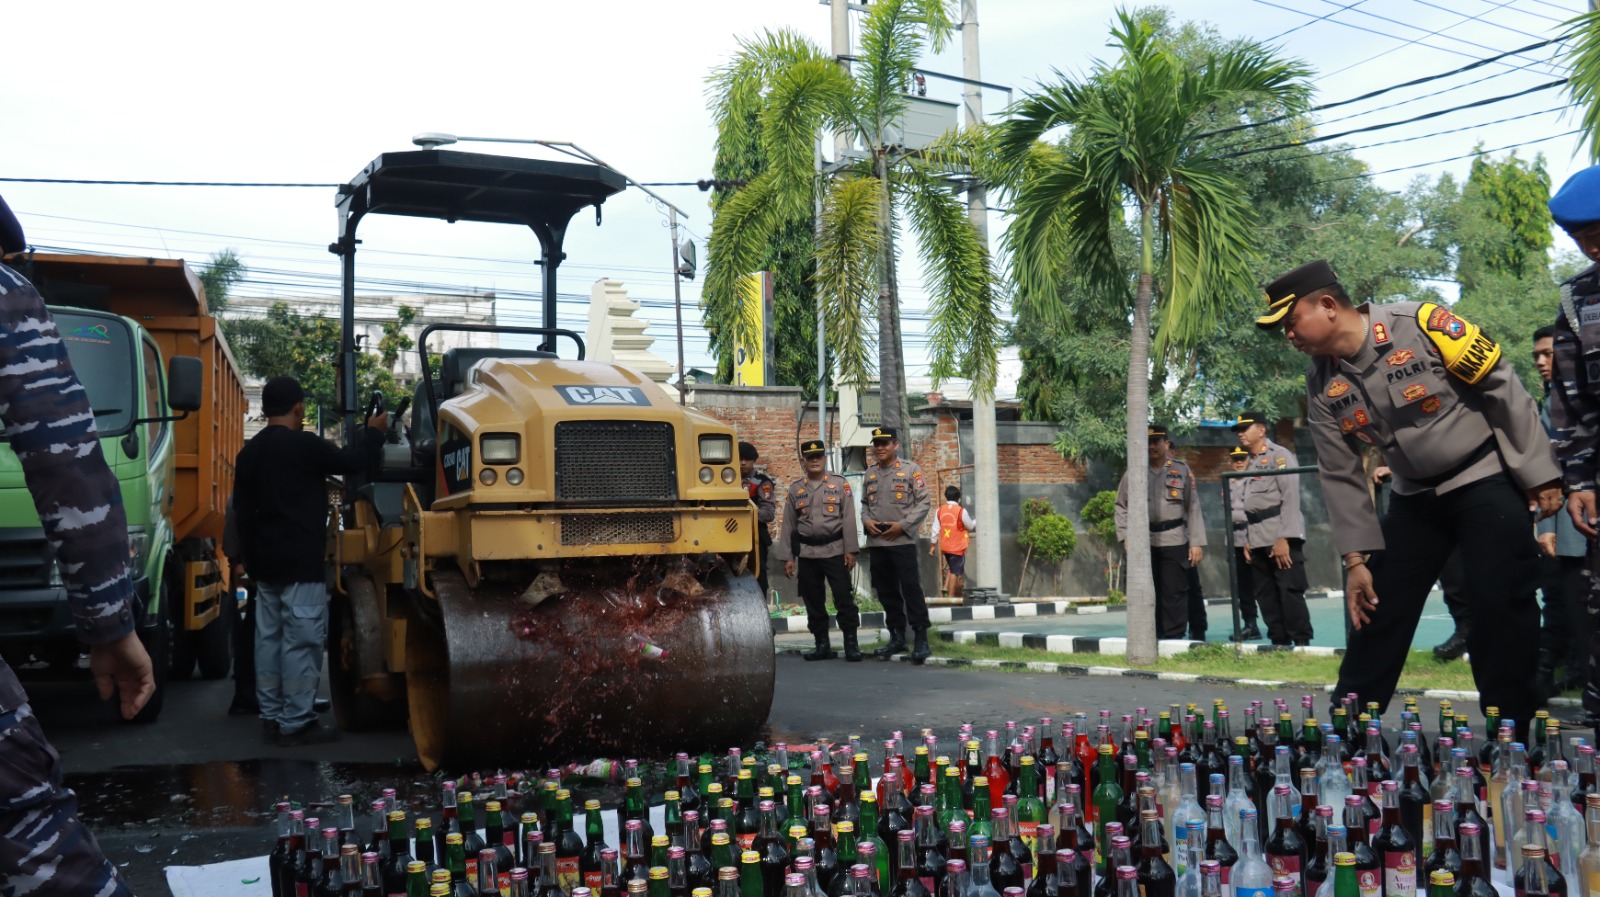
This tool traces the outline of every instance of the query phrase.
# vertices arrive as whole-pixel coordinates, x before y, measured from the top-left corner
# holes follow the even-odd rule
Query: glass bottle
[[[1310,766],[1300,768],[1299,774],[1301,779],[1300,786],[1301,799],[1298,817],[1295,824],[1296,831],[1307,846],[1308,861],[1315,841],[1315,810],[1318,803],[1318,783],[1314,768]]]
[[[999,893],[994,887],[990,879],[991,864],[989,839],[983,835],[972,835],[969,839],[968,846],[970,861],[968,865],[968,881],[966,893],[967,897],[999,897]],[[893,897],[902,897],[898,892]]]
[[[1098,749],[1098,767],[1100,779],[1093,796],[1094,820],[1100,833],[1096,851],[1102,856],[1108,857],[1110,846],[1104,823],[1116,820],[1116,809],[1124,797],[1124,792],[1117,779],[1113,749],[1109,744],[1101,744]],[[1105,876],[1109,879],[1114,867],[1107,867]]]
[[[1304,883],[1304,892],[1308,895],[1314,895],[1332,875],[1332,864],[1328,828],[1332,821],[1334,807],[1324,804],[1320,804],[1314,808],[1311,815],[1313,820],[1312,839],[1308,846],[1308,858],[1303,875]]]
[[[800,874],[804,880],[807,897],[825,897],[815,876],[815,863],[813,858],[809,856],[795,856],[792,865],[794,872]]]
[[[998,892],[1008,887],[1019,886],[1026,881],[1022,865],[1011,849],[1013,835],[1009,812],[1003,807],[994,810],[992,814],[992,824],[993,832],[990,851],[990,873],[991,883]]]
[[[965,897],[968,884],[967,862],[963,860],[956,859],[949,862],[945,884],[945,888],[940,892],[940,897]]]
[[[861,818],[857,828],[857,846],[858,856],[869,846],[875,859],[873,865],[877,876],[875,886],[882,891],[886,886],[892,887],[893,879],[889,876],[892,858],[888,845],[878,834],[878,810],[875,795],[870,789],[859,792]],[[984,825],[988,824],[986,815]]]
[[[1383,820],[1378,834],[1373,841],[1373,850],[1381,859],[1384,869],[1384,897],[1410,897],[1416,893],[1419,844],[1401,822],[1399,802],[1400,784],[1392,779],[1382,782],[1383,808]]]
[[[1218,863],[1222,886],[1226,888],[1230,887],[1232,870],[1239,860],[1239,854],[1228,836],[1224,819],[1224,809],[1225,801],[1223,795],[1212,794],[1207,797],[1206,807],[1207,830],[1206,835],[1205,858]]]
[[[457,831],[446,835],[445,866],[448,871],[453,895],[460,893],[462,888],[466,888],[467,897],[476,897],[476,892],[472,887],[468,872],[463,833]],[[541,850],[548,848],[553,859],[554,844],[543,844]],[[474,857],[473,872],[476,872],[476,857]],[[462,806],[458,802],[458,812]]]
[[[763,897],[765,890],[765,873],[761,861],[761,856],[757,851],[750,850],[740,853],[740,897]]]
[[[1543,847],[1536,844],[1529,843],[1522,846],[1522,861],[1514,877],[1516,897],[1554,897],[1558,894],[1565,894],[1565,890],[1558,890],[1558,886],[1550,874],[1550,866]]]
[[[1457,842],[1457,825],[1453,804],[1447,800],[1434,801],[1431,819],[1432,827],[1431,848],[1423,868],[1424,874],[1431,875],[1434,871],[1444,870],[1459,878],[1461,872],[1461,856]]]
[[[1481,826],[1473,822],[1457,822],[1457,844],[1461,859],[1461,869],[1456,881],[1456,897],[1496,897],[1497,891],[1490,882],[1489,871],[1480,846],[1483,842]]]
[[[1240,826],[1239,860],[1232,872],[1232,897],[1271,897],[1273,872],[1263,857],[1257,822],[1257,812],[1253,809],[1245,809],[1241,815]]]
[[[1352,792],[1351,784],[1344,763],[1341,758],[1344,745],[1337,734],[1328,735],[1327,743],[1314,768],[1316,772],[1318,799],[1319,803],[1332,807],[1343,807],[1344,797]]]
[[[1356,879],[1360,897],[1379,897],[1382,893],[1382,866],[1381,859],[1371,846],[1365,817],[1362,811],[1362,802],[1367,800],[1365,793],[1354,793],[1346,799],[1344,825],[1350,850],[1355,859]]]
[[[1036,830],[1039,824],[1046,822],[1048,817],[1048,806],[1039,796],[1038,768],[1033,757],[1024,755],[1020,760],[1020,776],[1019,791],[1014,820],[1017,834],[1030,852],[1037,853],[1039,846]]]
[[[1454,783],[1452,796],[1453,804],[1453,817],[1457,832],[1457,850],[1461,849],[1460,826],[1469,823],[1476,824],[1478,835],[1478,857],[1485,863],[1491,862],[1494,852],[1491,836],[1492,829],[1488,821],[1480,813],[1475,798],[1474,772],[1469,761],[1467,765],[1457,767],[1452,776]]]
[[[1399,790],[1399,816],[1401,824],[1406,830],[1421,856],[1423,846],[1431,831],[1431,802],[1427,788],[1422,785],[1420,778],[1420,753],[1416,745],[1408,743],[1401,747],[1402,779]]]
[[[476,879],[474,897],[498,897],[501,893],[499,885],[499,877],[496,850],[491,847],[486,847],[480,850],[476,870]],[[509,870],[507,870],[507,885],[509,890]]]
[[[1200,897],[1200,864],[1204,861],[1205,847],[1205,826],[1197,820],[1190,820],[1185,831],[1185,837],[1178,852],[1179,867],[1176,873],[1177,877],[1175,891],[1179,897]]]
[[[1002,883],[992,877],[992,883],[999,889],[1013,886],[1025,888],[1027,880],[1031,878],[1034,854],[1032,849],[1022,838],[1016,821],[1017,813],[1016,808],[1019,800],[1017,795],[1006,795],[1004,811],[1007,819],[1004,837],[997,833],[991,840],[991,851],[996,852],[1003,850],[1008,851],[1021,871],[1022,878],[1020,882]]]
[[[1092,883],[1093,854],[1092,849],[1084,850],[1084,846],[1092,843],[1092,838],[1082,838],[1078,824],[1070,823],[1057,832],[1055,847],[1058,853],[1058,876],[1074,879],[1074,893],[1083,897],[1092,897],[1093,890]],[[1072,821],[1079,818],[1075,804],[1064,804],[1065,809],[1064,816]],[[1064,865],[1060,860],[1060,853],[1072,853],[1072,860]]]
[[[1375,836],[1381,823],[1381,812],[1371,797],[1371,784],[1368,779],[1366,757],[1358,756],[1352,759],[1351,773],[1352,783],[1352,794],[1360,797],[1361,801],[1357,805],[1361,816],[1368,841]],[[1358,880],[1360,867],[1358,858]],[[1350,824],[1347,819],[1346,826]]]
[[[1058,864],[1062,855],[1071,855],[1071,851],[1057,851],[1046,849],[1039,854],[1035,867],[1035,875],[1030,881],[1025,892],[1026,897],[1059,897],[1058,872]],[[1072,881],[1070,874],[1066,881]]]
[[[1177,767],[1178,789],[1178,799],[1175,806],[1169,807],[1167,830],[1174,848],[1185,836],[1190,819],[1206,822],[1206,814],[1199,801],[1198,797],[1195,764],[1183,763]],[[1172,852],[1175,860],[1182,861],[1175,848]]]
[[[1549,805],[1546,811],[1547,847],[1553,860],[1567,882],[1577,882],[1579,878],[1578,856],[1586,844],[1584,819],[1573,810],[1570,800],[1571,781],[1565,760],[1556,757],[1545,764],[1551,775],[1549,787]],[[1557,750],[1552,740],[1552,754]]]
[[[814,842],[815,876],[821,888],[826,891],[831,888],[836,879],[841,878],[843,870],[835,843],[835,838],[831,821],[831,815],[823,797],[815,809]]]
[[[1234,755],[1229,758],[1228,787],[1223,808],[1223,817],[1227,839],[1232,844],[1236,845],[1240,843],[1239,826],[1239,817],[1244,809],[1257,809],[1252,797],[1249,776],[1246,767],[1246,745],[1242,744],[1236,739]]]
[[[557,793],[558,834],[555,842],[557,875],[563,892],[570,895],[572,889],[583,885],[582,860],[585,844],[575,830],[573,804],[571,794],[567,789],[560,789]],[[598,822],[599,809],[596,803],[594,814]],[[469,866],[473,854],[469,852]]]
[[[1174,897],[1176,886],[1176,873],[1162,855],[1165,843],[1160,830],[1159,814],[1153,809],[1141,811],[1140,861],[1137,867],[1138,884],[1142,897]]]
[[[751,849],[758,853],[764,889],[764,897],[779,897],[782,891],[785,872],[789,865],[790,853],[778,828],[774,802],[765,800],[759,807],[759,830],[752,842]]]
[[[984,767],[984,773],[990,792],[990,806],[1000,806],[1002,797],[1010,781],[1010,776],[1000,756],[999,735],[998,730],[987,730],[988,741],[987,756]]]
[[[1147,897],[1146,892],[1140,887],[1137,868],[1129,866],[1119,866],[1115,871],[1115,897]]]
[[[1205,860],[1200,863],[1201,876],[1200,881],[1200,897],[1224,897],[1224,887],[1219,863],[1211,860]]]
[[[946,858],[938,849],[938,833],[934,823],[933,807],[919,807],[913,828],[916,856],[917,874],[929,894],[937,894],[941,891],[946,874]]]
[[[1274,830],[1265,847],[1266,859],[1272,870],[1274,878],[1289,877],[1299,890],[1307,858],[1308,846],[1295,827],[1291,814],[1292,799],[1289,786],[1285,784],[1275,785],[1273,797]]]
[[[1132,841],[1122,833],[1120,824],[1112,823],[1118,830],[1110,837],[1111,852],[1105,861],[1106,871],[1098,875],[1093,892],[1093,897],[1114,897],[1116,890],[1115,870],[1132,864]]]

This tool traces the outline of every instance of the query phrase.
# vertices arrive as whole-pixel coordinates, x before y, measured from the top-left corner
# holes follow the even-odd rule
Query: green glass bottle
[[[861,816],[856,833],[857,850],[859,855],[861,846],[868,844],[873,845],[877,882],[891,882],[889,866],[890,860],[889,852],[885,843],[878,834],[878,808],[875,794],[870,788],[859,796]]]
[[[847,820],[838,823],[834,826],[835,830],[836,850],[840,870],[847,870],[858,862],[857,855],[857,836],[854,822]]]
[[[664,866],[652,866],[649,871],[648,888],[648,897],[670,897],[669,870]]]
[[[948,831],[950,821],[960,817],[964,822],[968,818],[963,807],[962,800],[960,771],[953,766],[948,766],[941,779],[939,797],[936,803],[935,819],[940,832]]]
[[[1123,790],[1117,780],[1114,752],[1109,744],[1101,744],[1098,750],[1099,783],[1096,787],[1092,799],[1097,818],[1096,831],[1099,837],[1098,853],[1103,870],[1110,855],[1109,835],[1105,823],[1116,820],[1118,805],[1124,797]],[[1101,875],[1109,874],[1104,870]]]
[[[1021,773],[1015,819],[1017,834],[1027,846],[1031,856],[1038,856],[1039,846],[1036,830],[1041,823],[1046,823],[1049,809],[1038,795],[1037,768],[1033,756],[1024,755],[1021,759]],[[1046,845],[1047,850],[1054,850],[1054,844]]]
[[[740,858],[739,873],[739,883],[740,897],[763,897],[763,881],[761,867],[761,857],[759,853],[753,850],[742,851]]]
[[[419,860],[413,860],[407,864],[406,881],[406,897],[428,897],[429,891],[429,885],[427,864]]]
[[[973,835],[982,834],[992,839],[993,829],[991,820],[992,812],[987,776],[977,776],[973,782],[974,804],[972,821],[968,829],[969,838]]]

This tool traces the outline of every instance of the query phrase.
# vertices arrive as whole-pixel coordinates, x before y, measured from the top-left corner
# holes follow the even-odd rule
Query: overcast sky
[[[714,135],[705,106],[705,76],[734,53],[739,39],[786,26],[827,44],[828,8],[814,0],[705,0],[701,2],[456,2],[424,4],[286,0],[270,4],[62,2],[7,8],[7,60],[12,84],[0,121],[0,176],[42,178],[343,183],[381,152],[408,150],[418,131],[574,141],[639,181],[690,181],[710,176]],[[336,291],[336,260],[325,252],[336,228],[332,190],[94,186],[0,183],[36,245],[188,259],[197,266],[221,247],[235,247],[253,272],[244,294],[293,296]],[[1578,0],[1180,0],[1169,5],[1180,17],[1211,22],[1224,34],[1269,40],[1316,68],[1317,102],[1337,101],[1544,39],[1585,3]],[[1584,164],[1575,137],[1557,137],[1577,126],[1558,89],[1348,139],[1355,146],[1420,137],[1358,151],[1373,171],[1422,166],[1375,177],[1385,189],[1401,189],[1412,177],[1467,172],[1474,144],[1545,154],[1555,185]],[[538,292],[537,243],[519,229],[374,216],[362,223],[362,277],[455,289]],[[1080,74],[1102,55],[1116,4],[1107,0],[978,0],[984,80],[1025,90],[1058,71]],[[671,254],[663,215],[636,190],[608,201],[601,229],[581,214],[569,233],[561,291],[584,294],[598,277],[618,277],[646,307],[661,354],[670,357]],[[1389,121],[1538,86],[1563,75],[1554,46],[1447,79],[1325,113],[1323,133]],[[904,298],[910,374],[922,374],[925,294],[909,251]],[[688,213],[687,230],[703,245],[711,222],[705,196],[692,188],[660,191]],[[685,284],[688,363],[710,363],[697,310],[698,284]],[[926,62],[929,69],[960,75],[959,47]],[[505,321],[534,324],[532,303],[504,303]],[[583,330],[585,309],[563,307],[563,324]],[[930,95],[958,99],[956,86],[930,79]],[[991,115],[1004,107],[1005,95],[991,91],[984,102]]]

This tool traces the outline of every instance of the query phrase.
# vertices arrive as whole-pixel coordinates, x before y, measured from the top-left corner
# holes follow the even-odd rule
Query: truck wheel
[[[166,612],[155,615],[155,625],[139,629],[139,637],[151,659],[155,684],[154,691],[144,707],[133,719],[125,721],[131,724],[149,724],[157,721],[162,711],[168,684],[168,674],[175,634]],[[161,598],[165,605],[168,594],[164,585]]]
[[[347,580],[347,594],[334,596],[329,609],[328,643],[330,696],[339,727],[350,732],[397,728],[404,722],[406,710],[402,677],[383,672],[382,645],[379,635],[379,610],[377,604],[377,587],[366,574],[356,573]]]
[[[224,679],[231,672],[233,625],[239,625],[233,594],[229,593],[222,596],[222,606],[217,618],[197,632],[187,633],[193,645],[201,677],[208,680]]]

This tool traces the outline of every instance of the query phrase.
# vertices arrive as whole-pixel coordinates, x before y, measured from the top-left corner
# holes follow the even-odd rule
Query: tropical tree
[[[243,279],[248,270],[233,248],[226,248],[213,254],[197,275],[204,288],[208,309],[214,316],[227,310],[233,287]]]
[[[1131,318],[1125,426],[1130,494],[1145,495],[1151,347],[1195,343],[1221,311],[1258,294],[1253,266],[1255,225],[1244,191],[1214,145],[1202,142],[1212,112],[1263,99],[1293,115],[1305,107],[1308,68],[1258,44],[1241,41],[1192,66],[1158,37],[1155,20],[1119,10],[1110,45],[1120,56],[1114,63],[1100,63],[1084,78],[1061,77],[1018,102],[998,139],[1000,161],[1008,172],[1013,220],[1004,237],[1018,304],[1054,305],[1069,271],[1103,301],[1127,310]],[[1154,595],[1149,553],[1148,509],[1141,500],[1129,506],[1129,661],[1142,664],[1156,657]],[[1138,253],[1136,279],[1118,262],[1114,234],[1132,216]],[[1159,328],[1152,334],[1156,258],[1164,262]],[[1040,139],[1061,126],[1071,129],[1062,144],[1045,144]]]
[[[737,278],[757,269],[777,235],[798,222],[815,221],[813,288],[822,307],[825,333],[843,382],[864,386],[875,370],[879,377],[884,425],[900,426],[906,411],[897,272],[899,223],[903,220],[915,235],[931,292],[930,346],[933,378],[968,377],[979,391],[992,389],[1003,328],[996,304],[987,252],[940,159],[898,147],[895,127],[905,113],[916,63],[925,51],[940,51],[955,31],[951,0],[885,0],[870,5],[860,28],[860,54],[849,71],[804,37],[785,29],[742,42],[739,52],[710,76],[710,105],[718,130],[719,161],[758,145],[762,159],[745,185],[717,198],[708,249],[707,277],[702,299],[708,327],[719,341],[734,332],[756,336],[739,306]],[[818,143],[825,128],[853,148],[820,176],[817,171]]]

